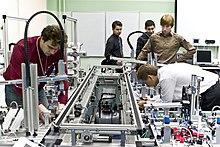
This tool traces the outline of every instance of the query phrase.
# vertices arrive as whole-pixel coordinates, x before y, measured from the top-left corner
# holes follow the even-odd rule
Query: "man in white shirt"
[[[182,90],[183,86],[187,86],[191,85],[191,79],[192,75],[197,75],[195,76],[203,77],[204,79],[200,84],[201,106],[202,110],[210,110],[216,105],[220,105],[220,87],[219,76],[216,74],[202,69],[201,67],[184,63],[175,63],[173,64],[169,64],[159,68],[155,66],[147,64],[146,65],[142,65],[138,70],[137,75],[138,80],[140,80],[144,82],[149,86],[159,86],[161,89],[161,101],[166,103],[174,101],[181,101],[182,97]]]

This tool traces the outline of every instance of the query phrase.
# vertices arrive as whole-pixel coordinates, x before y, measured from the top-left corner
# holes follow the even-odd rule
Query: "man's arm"
[[[10,80],[21,79],[22,75],[21,77],[21,63],[24,63],[24,49],[21,45],[17,44],[16,44],[13,49],[13,50],[10,61],[10,67],[7,68],[6,71],[3,75],[5,79],[6,80]]]
[[[181,48],[182,47],[188,52],[186,52],[177,59],[177,62],[183,62],[187,60],[188,59],[192,58],[193,56],[194,53],[195,55],[196,49],[192,44],[187,41],[182,37],[180,37]]]
[[[114,49],[114,40],[111,38],[107,40],[105,51],[106,65],[117,65],[117,60],[114,60],[110,59],[110,56],[112,56],[112,53]]]
[[[143,48],[144,44],[142,38],[141,40],[141,35],[137,40],[136,54],[136,60],[137,58],[140,53],[142,48]]]
[[[151,44],[151,39],[149,39],[142,49],[140,53],[137,58],[139,60],[143,60],[148,58],[148,53],[150,52]]]
[[[110,60],[110,56],[112,55],[112,51],[114,48],[114,41],[113,43],[112,39],[108,39],[106,45],[105,52],[105,56],[107,60]]]

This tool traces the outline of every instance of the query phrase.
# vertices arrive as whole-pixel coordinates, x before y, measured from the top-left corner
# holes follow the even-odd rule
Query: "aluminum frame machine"
[[[115,71],[118,66],[94,66],[89,72],[79,86],[75,89],[70,97],[66,106],[52,124],[50,130],[41,142],[47,146],[51,146],[55,145],[62,146],[98,146],[102,145],[109,146],[132,146],[136,145],[140,138],[139,134],[143,134],[144,126],[138,106],[133,93],[132,83],[130,81],[130,76],[123,68],[123,73],[116,73]]]

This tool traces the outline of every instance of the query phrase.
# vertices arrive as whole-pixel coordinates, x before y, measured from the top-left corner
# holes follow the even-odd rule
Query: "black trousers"
[[[101,61],[101,65],[117,65],[117,62],[116,64],[117,60],[109,60],[105,59]],[[123,70],[121,69],[116,69],[115,71],[118,73],[123,73]]]
[[[201,107],[203,111],[211,111],[213,107],[217,105],[220,106],[220,82],[218,81],[215,85],[211,86],[211,87],[201,94]]]

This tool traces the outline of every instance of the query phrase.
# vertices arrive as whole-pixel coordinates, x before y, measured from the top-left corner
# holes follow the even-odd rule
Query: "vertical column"
[[[38,86],[39,82],[38,84],[37,73],[37,64],[31,64],[30,67],[31,84],[32,96],[32,103],[31,107],[32,106],[31,108],[33,109],[33,116],[32,114],[34,126],[34,130],[38,130],[39,126],[39,118],[35,116],[39,116],[38,101]]]

